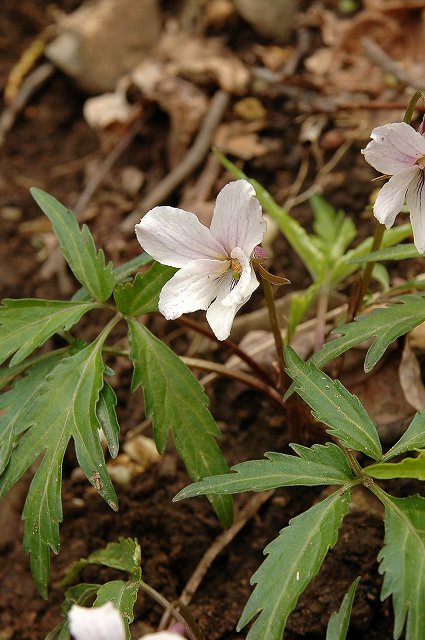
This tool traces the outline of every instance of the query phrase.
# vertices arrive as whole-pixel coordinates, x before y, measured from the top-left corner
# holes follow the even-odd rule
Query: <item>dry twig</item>
[[[143,214],[147,211],[165,200],[184,179],[189,176],[205,157],[211,145],[214,133],[223,116],[229,101],[229,93],[218,90],[211,100],[210,105],[198,134],[193,144],[181,162],[143,198],[134,211],[122,221],[120,228],[124,235],[130,235],[134,233],[134,227],[140,220]]]

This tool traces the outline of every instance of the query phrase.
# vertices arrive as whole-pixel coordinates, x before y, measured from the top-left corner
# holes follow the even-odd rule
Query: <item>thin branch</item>
[[[210,329],[192,319],[182,316],[175,321],[203,335],[213,341],[217,342],[217,343],[226,347],[236,355],[250,367],[252,371],[254,371],[259,374],[262,379],[269,384],[273,386],[273,380],[267,371],[244,351],[233,341],[229,338],[221,342]]]
[[[36,68],[31,74],[26,77],[21,86],[18,93],[10,105],[4,109],[0,117],[0,147],[5,143],[6,136],[13,126],[17,117],[22,111],[28,103],[31,98],[47,81],[55,72],[55,68],[51,63],[46,63]]]
[[[143,214],[153,207],[164,201],[196,168],[203,160],[211,147],[213,136],[217,127],[221,120],[231,98],[227,92],[219,90],[212,98],[204,120],[193,144],[181,162],[152,189],[138,204],[135,210],[124,219],[120,226],[121,232],[128,236],[133,234],[135,224],[139,222]]]
[[[234,370],[224,365],[218,364],[213,362],[195,358],[187,357],[181,357],[181,360],[189,367],[215,373],[221,376],[233,379],[241,382],[254,389],[263,393],[278,404],[282,408],[286,410],[285,404],[283,400],[282,394],[272,387],[262,382],[261,380],[244,372]]]
[[[402,84],[408,87],[425,90],[425,84],[422,77],[414,77],[409,73],[396,61],[392,58],[374,41],[366,37],[361,39],[362,46],[368,58],[375,64],[380,67],[385,71],[391,74]]]

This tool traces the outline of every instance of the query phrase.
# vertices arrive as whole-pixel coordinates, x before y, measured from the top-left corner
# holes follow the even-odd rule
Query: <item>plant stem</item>
[[[176,619],[184,625],[188,632],[190,640],[205,640],[203,635],[194,623],[194,620],[187,620],[182,613],[163,596],[153,588],[142,580],[140,582],[140,586],[143,591],[149,595],[157,602],[173,615]]]
[[[230,369],[224,365],[218,364],[213,362],[195,358],[187,357],[181,357],[182,361],[189,367],[211,372],[216,373],[221,376],[231,378],[241,382],[265,394],[274,401],[282,408],[287,409],[280,392],[276,391],[276,389],[253,376],[243,372]]]
[[[225,346],[242,360],[254,371],[258,373],[263,380],[269,384],[274,384],[270,376],[266,370],[254,360],[234,342],[230,339],[220,341],[211,330],[190,318],[185,317],[181,317],[175,320],[177,322],[192,329],[197,332],[220,344],[224,344]]]
[[[368,289],[370,282],[374,265],[374,262],[368,262],[365,266],[362,277],[362,287],[360,299],[360,303],[361,303]],[[380,248],[385,230],[385,225],[378,222],[376,227],[372,245],[371,252],[377,251]]]
[[[329,298],[329,287],[326,285],[320,289],[318,298],[317,309],[317,321],[315,334],[314,349],[314,353],[318,352],[324,344],[325,337],[326,317],[327,312],[328,308]]]
[[[275,342],[277,358],[278,372],[278,378],[276,388],[280,391],[284,391],[284,381],[286,377],[284,358],[284,349],[281,329],[280,326],[272,286],[260,273],[257,273],[263,289],[269,315],[272,330]]]
[[[414,110],[419,99],[424,98],[424,92],[420,90],[419,90],[414,93],[414,94],[410,100],[406,109],[403,121],[409,125],[413,117],[414,111]]]

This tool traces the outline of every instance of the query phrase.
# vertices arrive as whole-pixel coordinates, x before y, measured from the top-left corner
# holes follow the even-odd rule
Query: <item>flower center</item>
[[[230,290],[233,290],[240,278],[243,270],[243,268],[239,260],[233,258],[230,262],[230,267],[229,267],[232,273],[232,278],[230,286]]]
[[[425,168],[425,156],[418,159],[417,159],[416,163],[423,171]]]

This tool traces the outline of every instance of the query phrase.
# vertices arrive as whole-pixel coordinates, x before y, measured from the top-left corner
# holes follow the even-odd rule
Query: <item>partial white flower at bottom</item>
[[[88,608],[75,605],[72,606],[68,614],[70,631],[74,640],[126,640],[124,623],[121,614],[112,602],[108,602],[99,607]],[[144,635],[140,640],[182,640],[183,637],[177,633],[166,631]]]
[[[376,127],[371,134],[371,141],[362,152],[367,162],[379,171],[392,177],[380,190],[374,206],[374,214],[377,219],[388,228],[392,226],[406,198],[412,226],[415,245],[419,253],[425,253],[425,137],[404,122],[398,122]]]
[[[261,243],[266,229],[266,223],[262,215],[261,205],[256,198],[254,188],[244,179],[227,184],[218,195],[210,227],[205,227],[193,213],[167,206],[158,206],[148,212],[136,226],[136,235],[142,247],[156,260],[162,264],[178,268],[178,272],[168,281],[161,291],[158,309],[168,319],[175,319],[186,313],[205,309],[207,320],[217,339],[224,340],[229,336],[235,315],[242,305],[246,303],[259,284],[251,264],[251,257],[255,247]]]

